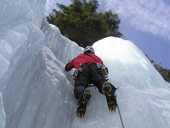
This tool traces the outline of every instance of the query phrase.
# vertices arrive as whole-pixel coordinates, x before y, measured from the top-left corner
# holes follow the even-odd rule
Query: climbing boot
[[[117,104],[115,93],[115,89],[114,88],[110,83],[106,82],[105,82],[102,87],[102,93],[105,94],[108,106],[108,109],[112,112],[116,110]]]
[[[86,110],[86,108],[87,104],[90,99],[92,94],[89,89],[86,89],[81,96],[78,104],[79,106],[77,109],[77,116],[80,118],[84,118]]]

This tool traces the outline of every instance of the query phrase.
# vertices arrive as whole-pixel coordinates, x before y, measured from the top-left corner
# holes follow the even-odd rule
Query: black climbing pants
[[[102,72],[101,68],[99,68],[98,69],[97,64],[93,63],[89,64],[85,64],[81,65],[82,71],[80,72],[79,70],[77,78],[75,81],[75,86],[74,91],[75,97],[77,100],[80,96],[88,86],[88,85],[93,83],[95,87],[96,86],[98,88],[100,93],[102,93],[102,86],[103,84],[106,80]]]

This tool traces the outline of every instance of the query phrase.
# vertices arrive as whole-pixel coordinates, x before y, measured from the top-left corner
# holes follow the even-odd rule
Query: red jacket
[[[90,56],[89,56],[85,54],[81,54],[79,55],[66,65],[65,69],[66,71],[70,71],[72,68],[77,68],[81,65],[79,64],[92,63],[99,63],[103,64],[103,62],[99,57],[92,53],[89,53]],[[91,56],[93,57],[90,57]]]

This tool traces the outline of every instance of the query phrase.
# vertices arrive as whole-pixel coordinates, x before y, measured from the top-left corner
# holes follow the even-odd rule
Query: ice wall
[[[0,128],[5,128],[6,118],[5,110],[4,109],[2,95],[0,91]]]
[[[73,86],[74,82],[71,77],[72,72],[68,73],[64,71],[64,64],[66,64],[68,60],[73,58],[78,54],[82,52],[82,49],[73,42],[62,36],[58,28],[47,23],[44,17],[44,10],[45,0],[1,0],[0,9],[0,64],[3,68],[0,69],[0,90],[3,95],[3,101],[0,95],[0,122],[3,128],[6,123],[5,128],[90,128],[101,128],[105,127],[110,128],[117,128],[121,127],[120,121],[117,112],[113,113],[110,113],[107,108],[105,97],[99,93],[95,88],[91,88],[93,95],[87,109],[87,113],[85,119],[82,120],[77,118],[75,113],[76,109],[76,102],[73,96]],[[169,101],[170,97],[169,84],[165,82],[140,50],[131,42],[116,38],[111,37],[100,41],[94,45],[96,52],[104,61],[110,72],[109,78],[112,83],[118,87],[120,87],[117,93],[118,101],[122,114],[122,115],[126,128],[166,128],[170,127],[170,103]],[[6,114],[5,118],[4,107]]]
[[[37,128],[41,127],[48,128],[46,127],[52,128],[56,126],[56,121],[59,128],[60,127],[68,127],[69,123],[69,119],[71,115],[70,111],[66,112],[74,106],[74,104],[70,102],[70,98],[73,98],[72,89],[73,82],[70,78],[70,73],[65,74],[64,69],[64,65],[60,61],[56,59],[54,55],[49,48],[45,46],[45,38],[44,34],[40,29],[36,29],[28,34],[30,40],[26,42],[18,49],[16,53],[11,60],[10,65],[7,72],[2,78],[0,82],[0,87],[4,97],[4,105],[7,116],[6,121],[6,128],[11,128],[15,127],[20,128]],[[57,40],[59,46],[55,45],[56,51],[61,51],[57,53],[61,55],[62,50],[60,50],[61,43],[64,44],[68,44],[72,42],[62,36],[57,28],[54,29],[47,24],[49,27],[49,31],[47,32],[54,31],[58,33],[54,35]],[[74,43],[72,43],[72,48],[73,46],[75,51],[76,49],[81,49]],[[69,53],[71,57],[75,56],[75,53]],[[63,59],[65,59],[64,56],[63,54]]]
[[[0,29],[1,27],[0,34],[0,66],[2,67],[0,70],[0,77],[6,72],[10,63],[10,61],[13,56],[21,46],[25,43],[29,42],[31,39],[31,34],[33,34],[36,30],[40,28],[42,20],[44,17],[45,4],[46,0],[1,0],[0,3]]]
[[[61,62],[57,60],[53,54],[48,48],[44,46],[41,51],[34,56],[29,55],[19,60],[16,67],[9,67],[8,74],[9,70],[14,70],[10,77],[4,77],[2,84],[6,87],[2,90],[4,98],[4,106],[7,116],[6,128],[14,128],[12,127],[21,128],[49,128],[53,128],[57,125],[59,127],[68,127],[69,122],[67,121],[71,114],[67,110],[72,108],[74,104],[71,103],[70,100],[73,97],[71,89],[72,89],[72,84],[64,73],[64,66]],[[60,124],[56,123],[60,121]]]
[[[96,49],[96,54],[100,56],[104,61],[108,65],[110,73],[113,75],[108,79],[113,79],[118,78],[119,81],[124,81],[127,83],[122,83],[123,85],[130,84],[127,86],[131,86],[142,90],[162,87],[162,84],[165,84],[166,86],[163,86],[166,88],[168,82],[165,82],[161,75],[157,72],[153,66],[141,50],[139,49],[130,41],[119,38],[108,37],[95,43],[93,47]],[[109,62],[113,61],[112,62],[112,63]],[[139,83],[138,84],[138,85],[135,84]]]
[[[163,80],[162,76],[159,74],[146,57],[141,50],[136,47],[132,42],[118,38],[109,37],[95,43],[93,47],[94,47],[97,55],[100,56],[108,67],[110,74],[109,78],[111,82],[115,85],[119,87],[117,93],[117,97],[120,108],[124,119],[125,127],[132,128],[138,127],[143,128],[162,128],[160,127],[166,128],[170,127],[170,101],[169,103],[170,95],[170,84]]]
[[[53,25],[48,24],[46,20],[43,20],[41,30],[43,31],[45,38],[45,45],[50,48],[53,52],[57,59],[61,60],[62,62],[66,64],[68,61],[72,59],[77,55],[81,53],[82,53],[83,49],[79,47],[76,43],[61,35],[60,30],[56,27]]]
[[[38,127],[51,128],[56,127],[57,124],[59,128],[60,127],[68,127],[69,123],[70,113],[65,111],[73,107],[69,100],[72,96],[72,88],[73,82],[70,73],[66,74],[63,70],[64,66],[62,62],[66,63],[70,59],[76,56],[81,50],[77,45],[68,39],[62,36],[58,28],[48,24],[45,20],[44,16],[44,12],[45,0],[40,1],[34,0],[7,0],[9,1],[2,0],[0,6],[0,28],[1,26],[0,35],[0,67],[1,65],[0,74],[0,91],[2,91],[3,96],[0,100],[1,105],[0,112],[3,112],[5,107],[6,116],[5,120],[3,113],[0,113],[0,121],[3,128],[6,123],[6,128],[40,128]],[[55,54],[60,60],[56,59],[51,51],[52,49]],[[71,48],[77,51],[73,53],[70,49]],[[69,55],[63,54],[63,50]],[[60,126],[58,123],[55,122],[60,122]]]

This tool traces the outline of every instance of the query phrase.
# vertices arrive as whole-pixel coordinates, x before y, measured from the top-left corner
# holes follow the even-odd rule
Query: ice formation
[[[77,44],[62,36],[58,28],[52,25],[49,25],[44,17],[45,5],[45,0],[1,0],[0,9],[0,28],[1,26],[0,35],[0,92],[0,128],[84,128],[101,128],[105,127],[110,128],[120,128],[121,126],[118,112],[110,113],[107,108],[105,97],[98,92],[95,88],[91,88],[93,95],[87,109],[86,115],[84,119],[77,118],[75,113],[77,105],[77,101],[74,99],[73,90],[74,81],[72,79],[72,72],[64,72],[64,65],[70,60],[80,53],[82,53],[82,49]],[[109,81],[119,88],[117,92],[117,97],[125,127],[130,128],[166,128],[170,127],[170,85],[164,81],[160,74],[156,71],[152,65],[142,52],[130,41],[112,37],[109,37],[96,42],[93,46],[98,56],[102,58],[105,64],[109,69]]]
[[[6,119],[5,121],[6,118],[6,115],[4,110],[3,101],[2,94],[0,92],[0,128],[5,128]]]

